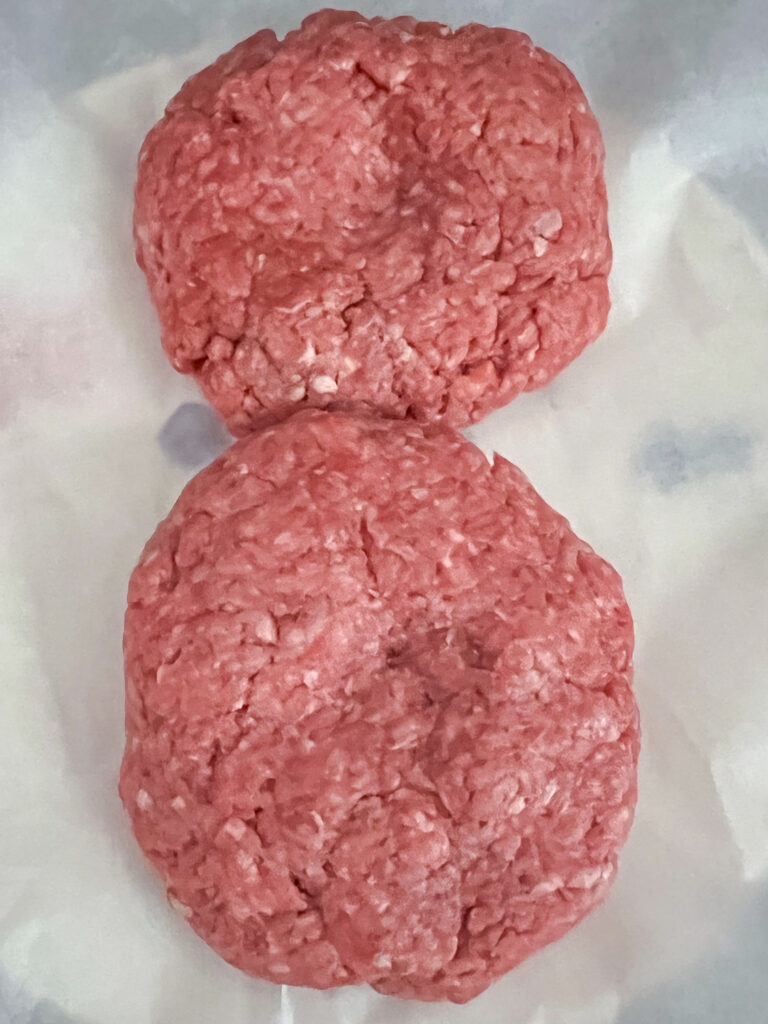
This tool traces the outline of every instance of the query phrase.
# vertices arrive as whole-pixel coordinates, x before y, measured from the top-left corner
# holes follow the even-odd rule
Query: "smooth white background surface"
[[[680,1024],[762,1024],[768,1017],[768,416],[768,169],[768,7],[765,2],[562,2],[412,3],[412,14],[458,23],[473,19],[523,29],[575,69],[600,119],[606,143],[615,258],[612,319],[603,337],[549,387],[519,400],[469,431],[475,441],[519,463],[542,493],[623,574],[638,628],[636,686],[645,728],[638,815],[614,891],[605,906],[560,943],[538,955],[467,1007],[411,1005],[353,989],[330,994],[277,988],[248,979],[219,961],[170,910],[131,838],[114,789],[122,745],[121,627],[126,579],[143,543],[191,473],[221,450],[227,439],[190,382],[173,374],[160,351],[156,321],[132,255],[130,224],[135,159],[141,140],[183,78],[243,36],[267,24],[284,33],[313,8],[310,4],[190,0],[48,0],[30,5],[0,0],[0,195],[0,876],[0,1021],[18,1024],[417,1024]],[[401,13],[399,4],[365,4],[364,13]]]

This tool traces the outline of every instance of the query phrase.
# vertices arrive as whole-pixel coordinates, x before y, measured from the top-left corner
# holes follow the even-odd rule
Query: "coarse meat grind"
[[[119,788],[140,845],[165,881],[171,901],[204,940],[237,968],[275,982],[324,988],[366,982],[379,991],[410,998],[467,1001],[536,950],[561,936],[602,900],[615,874],[617,854],[630,829],[636,797],[638,715],[631,688],[632,622],[618,575],[538,496],[520,471],[498,456],[491,466],[477,448],[447,427],[307,410],[239,442],[191,482],[148,543],[130,582],[125,631],[127,741]]]
[[[299,406],[372,406],[389,415],[461,426],[479,419],[522,391],[546,384],[602,331],[609,308],[607,280],[611,259],[600,130],[578,84],[567,68],[520,33],[473,24],[456,30],[403,17],[391,20],[323,10],[281,41],[267,29],[246,40],[186,83],[144,143],[140,158],[135,211],[136,251],[161,319],[164,347],[177,370],[193,374],[235,435],[278,420]]]

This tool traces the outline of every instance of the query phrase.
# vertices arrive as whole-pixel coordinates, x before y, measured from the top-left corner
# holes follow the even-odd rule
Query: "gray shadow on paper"
[[[657,424],[650,429],[643,442],[636,458],[636,467],[640,475],[650,477],[658,490],[665,492],[674,490],[684,484],[714,475],[744,472],[750,468],[753,456],[754,438],[736,425],[728,424],[715,424],[699,429],[684,430],[669,424]]]
[[[703,1024],[711,1021],[732,1024],[764,1024],[768,1018],[768,974],[765,969],[768,962],[768,886],[758,890],[738,925],[727,934],[719,936],[708,952],[679,979],[661,986],[650,993],[634,1000],[618,1017],[616,1024]]]
[[[197,469],[219,456],[234,441],[221,420],[210,406],[201,403],[187,402],[179,406],[166,421],[158,433],[158,443],[163,452],[172,462],[189,469]]]

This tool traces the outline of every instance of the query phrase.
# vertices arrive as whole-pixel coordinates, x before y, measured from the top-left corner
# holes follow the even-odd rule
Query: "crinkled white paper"
[[[606,334],[548,388],[521,398],[468,433],[522,466],[538,489],[623,574],[637,629],[636,686],[644,728],[640,805],[615,889],[604,906],[564,940],[535,957],[468,1006],[406,1004],[358,988],[329,994],[259,984],[224,964],[173,913],[133,841],[115,791],[122,741],[121,629],[126,580],[143,544],[190,474],[221,450],[226,437],[191,382],[172,373],[159,347],[157,323],[133,257],[130,228],[135,157],[142,139],[184,77],[244,35],[268,23],[284,32],[312,8],[308,4],[189,0],[0,2],[3,120],[0,141],[0,651],[0,1022],[60,1024],[603,1024],[763,1022],[768,1004],[768,418],[768,172],[768,77],[765,66],[768,20],[764,3],[660,0],[411,3],[413,14],[457,22],[475,19],[525,29],[574,68],[589,94],[605,133],[615,257],[612,316]],[[388,2],[364,11],[394,14],[401,8]]]

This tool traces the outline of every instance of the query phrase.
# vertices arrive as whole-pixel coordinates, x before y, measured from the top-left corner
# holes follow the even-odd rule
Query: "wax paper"
[[[361,988],[322,993],[255,982],[220,961],[173,912],[133,840],[115,791],[123,737],[121,631],[127,578],[143,544],[188,477],[226,445],[227,436],[190,381],[173,373],[162,354],[155,317],[133,258],[130,229],[135,158],[142,139],[184,77],[245,35],[267,24],[284,33],[312,8],[308,4],[193,0],[51,0],[27,4],[1,0],[0,80],[3,106],[0,142],[0,652],[0,1020],[28,1024],[622,1024],[677,1022],[759,1024],[768,1015],[768,400],[768,171],[768,10],[764,2],[554,0],[441,3],[414,0],[411,13],[458,24],[471,19],[523,29],[575,69],[604,128],[615,256],[611,322],[602,337],[549,387],[518,399],[468,432],[478,443],[519,463],[539,490],[623,574],[637,629],[636,686],[644,732],[637,820],[610,897],[586,922],[464,1007],[404,1003]],[[365,4],[365,13],[401,13],[397,4]]]

